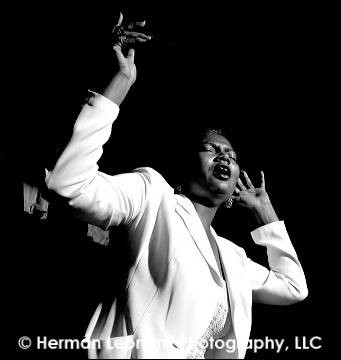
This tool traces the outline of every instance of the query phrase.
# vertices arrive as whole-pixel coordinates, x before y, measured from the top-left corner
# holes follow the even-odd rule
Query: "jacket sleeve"
[[[253,301],[263,303],[277,305],[284,305],[294,303],[306,299],[308,292],[305,276],[295,250],[290,240],[283,221],[277,221],[258,228],[251,233],[252,237],[256,244],[267,247],[268,262],[270,270],[248,259],[248,272],[251,276],[251,280],[253,293]]]
[[[129,224],[136,216],[142,208],[150,181],[142,172],[136,172],[111,176],[105,174],[99,171],[97,163],[103,153],[103,146],[109,139],[113,121],[117,118],[119,111],[118,106],[103,96],[93,93],[93,95],[83,107],[75,123],[71,139],[52,170],[46,172],[46,184],[49,190],[66,199],[74,214],[80,219],[105,229],[112,225]]]

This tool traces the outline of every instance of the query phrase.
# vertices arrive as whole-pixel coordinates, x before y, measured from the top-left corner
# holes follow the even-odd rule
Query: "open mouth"
[[[229,179],[231,175],[231,171],[229,167],[226,165],[220,164],[215,166],[213,171],[213,175],[220,180],[227,180]]]

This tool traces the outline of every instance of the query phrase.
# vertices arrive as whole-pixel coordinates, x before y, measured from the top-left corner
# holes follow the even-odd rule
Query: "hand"
[[[259,188],[255,188],[245,171],[243,171],[244,178],[246,183],[246,187],[240,178],[238,180],[238,185],[235,189],[236,196],[233,196],[233,199],[240,205],[251,209],[254,213],[259,223],[259,224],[263,225],[274,221],[278,221],[278,218],[273,208],[269,197],[265,189],[265,178],[263,170],[261,173],[261,184]]]
[[[128,44],[134,44],[138,42],[145,42],[151,39],[152,37],[141,32],[132,31],[137,27],[145,27],[145,21],[133,22],[129,23],[126,27],[122,24],[123,20],[123,14],[120,12],[118,23],[113,28],[112,32],[114,36],[114,47],[118,46],[122,48]]]
[[[115,45],[114,49],[119,68],[119,70],[116,76],[123,76],[127,81],[128,79],[129,86],[130,86],[135,82],[137,73],[135,63],[134,64],[135,53],[134,49],[129,49],[128,54],[126,57],[123,54],[120,47]]]
[[[246,186],[239,177],[238,183],[235,189],[236,196],[233,196],[234,200],[236,200],[239,205],[252,209],[259,207],[262,203],[270,201],[269,197],[265,190],[265,179],[263,170],[261,173],[261,184],[259,188],[255,188],[245,171],[242,171],[246,184]]]
[[[139,22],[133,22],[128,24],[126,28],[122,25],[123,19],[122,13],[121,13],[117,24],[113,27],[114,40],[114,44],[113,48],[115,52],[119,67],[119,73],[129,80],[130,84],[134,83],[136,79],[136,67],[134,63],[134,49],[129,49],[127,57],[123,55],[122,51],[125,46],[129,44],[134,44],[138,42],[145,42],[152,37],[140,32],[132,31],[136,26],[143,27],[145,26],[145,21]]]
[[[128,23],[127,30],[122,26],[123,16],[121,12],[118,22],[114,27],[113,31],[114,35],[114,44],[113,48],[115,52],[119,68],[118,72],[114,76],[110,83],[104,90],[103,95],[118,105],[120,105],[126,96],[131,86],[136,81],[136,67],[134,62],[135,52],[133,49],[129,49],[126,57],[121,50],[126,44],[133,44],[136,42],[144,42],[151,39],[151,37],[139,32],[132,31],[136,25],[142,27],[145,25],[145,21],[141,22]]]

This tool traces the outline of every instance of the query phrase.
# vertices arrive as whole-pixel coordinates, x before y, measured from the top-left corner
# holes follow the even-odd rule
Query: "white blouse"
[[[221,290],[221,296],[218,302],[212,319],[208,327],[197,343],[192,349],[189,354],[187,358],[192,359],[204,359],[205,357],[206,348],[208,347],[212,338],[215,340],[223,336],[228,333],[232,325],[231,314],[229,313],[229,309],[227,296],[226,281],[223,282],[224,285]]]

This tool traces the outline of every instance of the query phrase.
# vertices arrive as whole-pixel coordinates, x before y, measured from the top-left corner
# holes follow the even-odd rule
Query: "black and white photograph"
[[[331,221],[324,197],[337,179],[327,164],[326,133],[331,131],[326,122],[329,118],[324,77],[328,51],[322,30],[323,12],[313,6],[255,3],[191,3],[168,1],[158,3],[114,1],[75,6],[57,3],[25,4],[12,15],[10,50],[13,60],[8,74],[11,82],[9,113],[1,154],[6,217],[2,227],[6,234],[4,256],[10,265],[5,265],[6,301],[5,313],[8,317],[11,348],[19,358],[130,359],[260,359],[319,358],[330,352],[331,315],[327,315],[336,290],[331,285],[331,243],[337,241],[326,233]]]

